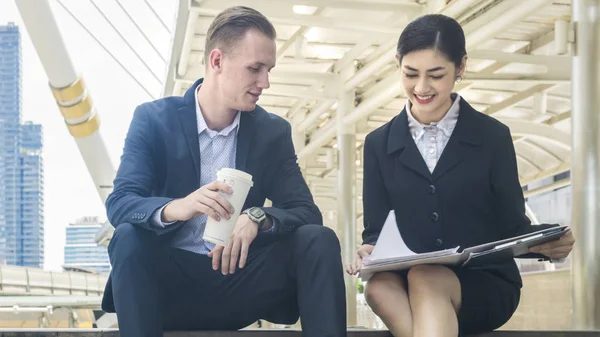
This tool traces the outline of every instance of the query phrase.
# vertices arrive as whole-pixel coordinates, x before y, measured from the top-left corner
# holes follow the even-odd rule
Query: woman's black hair
[[[461,67],[463,58],[466,54],[465,39],[464,31],[458,22],[450,17],[439,14],[428,14],[420,17],[409,23],[403,31],[399,38],[397,46],[397,51],[400,63],[404,56],[412,52],[427,49],[433,49],[438,51],[445,55],[447,59],[455,64],[457,69]]]

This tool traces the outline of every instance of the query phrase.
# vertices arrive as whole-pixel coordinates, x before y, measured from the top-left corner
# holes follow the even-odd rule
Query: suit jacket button
[[[432,195],[436,193],[436,187],[434,185],[430,185],[428,189],[428,193]]]
[[[440,216],[439,215],[437,212],[433,212],[430,216],[430,220],[433,222],[437,222],[438,221]]]
[[[439,239],[436,239],[435,243],[437,247],[442,247],[443,243],[443,240],[438,238]]]

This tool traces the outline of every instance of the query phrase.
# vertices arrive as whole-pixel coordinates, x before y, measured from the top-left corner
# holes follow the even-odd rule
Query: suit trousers
[[[124,222],[117,227],[108,249],[112,268],[110,279],[113,298],[121,336],[134,337],[163,337],[163,330],[235,330],[243,328],[261,319],[280,324],[293,324],[301,316],[303,336],[316,337],[330,337],[346,336],[346,308],[344,283],[339,241],[333,231],[326,227],[314,225],[305,225],[290,233],[260,233],[249,249],[248,259],[245,267],[225,276],[220,271],[212,270],[212,259],[204,255],[169,247],[167,240],[151,231]]]

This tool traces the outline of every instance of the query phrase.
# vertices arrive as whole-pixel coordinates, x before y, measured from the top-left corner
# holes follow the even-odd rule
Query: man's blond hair
[[[225,53],[231,51],[237,42],[242,39],[247,31],[251,29],[257,29],[270,39],[275,40],[276,36],[275,28],[272,24],[263,14],[256,10],[245,6],[235,6],[227,9],[218,14],[211,24],[207,32],[204,55],[205,63],[208,65],[210,54],[215,49],[220,49]]]

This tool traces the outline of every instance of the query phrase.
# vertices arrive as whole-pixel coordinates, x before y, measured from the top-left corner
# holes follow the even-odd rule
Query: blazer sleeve
[[[120,164],[115,178],[113,191],[108,197],[106,201],[107,216],[110,223],[116,228],[123,223],[129,223],[161,234],[169,232],[181,225],[177,223],[161,228],[151,225],[153,213],[172,200],[172,198],[159,197],[151,196],[156,184],[156,160],[153,148],[154,128],[144,105],[136,107],[126,138]]]
[[[263,208],[264,212],[276,220],[278,232],[289,232],[293,231],[298,227],[307,224],[323,225],[322,214],[314,202],[312,195],[303,177],[297,161],[291,135],[291,126],[286,121],[285,126],[285,130],[282,134],[276,141],[278,145],[278,158],[281,158],[276,164],[274,175],[266,189],[266,197],[273,202],[273,207],[267,207]]]
[[[555,224],[549,224],[531,225],[530,219],[526,216],[525,203],[522,189],[519,181],[516,154],[509,128],[505,126],[501,134],[500,134],[494,155],[491,173],[491,187],[497,216],[501,227],[500,232],[503,238],[507,238],[525,234],[551,227],[558,226]]]
[[[387,194],[384,179],[374,147],[374,142],[372,138],[368,136],[365,141],[364,148],[363,169],[363,211],[364,229],[362,234],[363,244],[375,245],[387,217],[392,208],[391,203]]]

